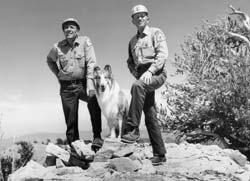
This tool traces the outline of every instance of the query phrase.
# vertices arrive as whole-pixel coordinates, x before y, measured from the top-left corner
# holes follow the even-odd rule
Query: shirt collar
[[[146,25],[142,33],[142,34],[146,36],[150,34],[150,29],[148,25]],[[137,39],[140,35],[139,32],[137,32]]]
[[[145,26],[143,33],[146,35],[149,35],[150,34],[150,30],[149,26]]]
[[[80,41],[79,36],[75,39],[73,46],[74,44],[74,47],[76,47],[80,45]]]
[[[76,47],[80,45],[80,43],[79,36],[77,36],[73,44],[75,48]],[[67,40],[65,38],[62,42],[62,46],[65,46],[69,45]]]

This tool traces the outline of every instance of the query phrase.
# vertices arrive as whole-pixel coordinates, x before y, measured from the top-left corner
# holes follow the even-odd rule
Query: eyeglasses
[[[146,17],[147,15],[147,13],[138,13],[134,15],[133,14],[133,18],[137,19]]]

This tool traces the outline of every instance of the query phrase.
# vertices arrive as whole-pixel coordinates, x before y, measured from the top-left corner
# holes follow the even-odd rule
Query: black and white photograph
[[[250,181],[250,0],[1,0],[0,5],[1,26],[0,35],[0,151],[0,181],[56,180],[79,181],[215,181]]]

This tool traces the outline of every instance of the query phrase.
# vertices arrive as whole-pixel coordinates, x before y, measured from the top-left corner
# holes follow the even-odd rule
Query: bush
[[[11,173],[12,169],[12,158],[10,157],[4,157],[6,158],[1,158],[1,164],[2,172],[2,176],[4,180],[7,180],[9,174]]]
[[[20,155],[20,160],[19,158],[16,162],[16,165],[18,168],[22,166],[25,166],[28,161],[30,161],[31,157],[32,159],[33,154],[33,150],[34,148],[32,144],[25,141],[19,141],[21,142],[17,142],[16,144],[21,146],[21,149],[18,150],[18,152]]]
[[[33,146],[32,144],[25,141],[21,141],[19,142],[18,142],[12,147],[7,150],[6,150],[1,154],[0,161],[2,169],[3,174],[6,179],[6,176],[14,171],[19,168],[26,165],[27,162],[32,158],[33,154]],[[13,163],[13,159],[15,160],[14,165],[12,165]]]
[[[64,145],[64,143],[63,139],[59,138],[56,139],[56,144],[59,145]]]
[[[219,138],[226,143],[232,148],[236,148],[244,151],[248,150],[250,143],[250,67],[249,57],[250,55],[249,48],[248,35],[249,33],[231,18],[220,18],[213,24],[205,23],[200,30],[196,29],[193,35],[188,36],[182,46],[182,55],[176,54],[174,64],[177,69],[176,74],[184,74],[187,78],[185,83],[177,84],[166,83],[166,90],[163,94],[168,104],[168,109],[171,113],[164,120],[164,125],[166,129],[173,130],[180,130],[187,137],[190,142],[200,142],[215,138]]]

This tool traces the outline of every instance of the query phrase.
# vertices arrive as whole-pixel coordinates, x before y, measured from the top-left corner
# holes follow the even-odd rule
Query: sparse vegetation
[[[59,138],[56,139],[56,144],[59,145],[64,145],[64,143],[63,139]]]
[[[0,145],[2,145],[3,133],[1,125],[2,125],[2,120],[3,114],[4,113],[0,112]],[[3,178],[2,167],[1,168],[2,165],[0,161],[0,181],[1,181],[5,178]],[[0,152],[1,154],[1,149]],[[1,160],[1,156],[0,158]]]
[[[28,161],[32,158],[33,154],[33,146],[32,144],[25,141],[19,141],[21,142],[17,142],[13,147],[9,149],[4,151],[2,155],[1,153],[0,164],[1,162],[2,171],[5,179],[10,173],[23,166],[25,166]]]
[[[21,142],[17,142],[16,144],[21,146],[21,149],[18,150],[18,152],[20,155],[20,160],[19,158],[16,162],[16,167],[18,167],[18,168],[22,166],[25,166],[28,161],[32,158],[33,154],[33,150],[34,148],[32,144],[25,141],[19,141]]]
[[[182,135],[186,137],[188,141],[195,143],[200,142],[208,142],[214,139],[221,140],[222,143],[232,148],[238,149],[245,153],[250,147],[250,59],[249,27],[245,27],[244,24],[247,18],[234,16],[236,11],[232,6],[233,13],[228,17],[219,19],[214,23],[205,22],[201,29],[196,29],[194,33],[188,37],[182,45],[182,54],[176,54],[174,62],[177,69],[176,74],[185,74],[187,78],[185,83],[177,84],[166,83],[166,90],[163,94],[167,102],[168,107],[167,109],[171,114],[166,115],[166,110],[163,115],[164,120],[163,124],[166,130],[180,130]]]

